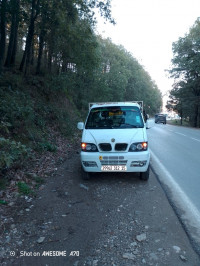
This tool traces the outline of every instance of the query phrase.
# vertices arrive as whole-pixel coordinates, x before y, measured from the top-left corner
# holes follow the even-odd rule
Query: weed
[[[37,175],[34,179],[37,184],[40,185],[44,183],[44,179],[38,176]]]
[[[43,179],[40,177],[36,177],[35,180],[36,183],[35,188],[37,189],[44,183],[44,179]]]
[[[8,203],[8,202],[4,200],[0,200],[0,204],[5,205],[9,204]]]
[[[6,188],[8,181],[8,180],[4,178],[0,178],[0,190],[2,190],[6,189]]]
[[[44,151],[56,152],[57,151],[57,147],[53,144],[52,144],[47,141],[43,141],[43,142],[38,143],[38,145],[37,145],[39,150]]]
[[[34,192],[31,190],[31,189],[26,183],[22,182],[18,182],[17,187],[18,185],[18,190],[20,194],[28,195]]]
[[[2,171],[3,169],[12,167],[15,163],[20,163],[24,158],[28,157],[30,153],[30,149],[28,148],[24,145],[19,142],[16,142],[16,141],[4,138],[0,138],[0,170]]]

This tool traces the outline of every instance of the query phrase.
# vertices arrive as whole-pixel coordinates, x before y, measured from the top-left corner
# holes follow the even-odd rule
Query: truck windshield
[[[142,128],[144,127],[144,123],[142,118],[140,109],[136,106],[125,106],[121,107],[117,106],[114,106],[110,107],[100,107],[91,109],[91,110],[86,123],[86,129],[107,129],[112,128],[119,129]]]

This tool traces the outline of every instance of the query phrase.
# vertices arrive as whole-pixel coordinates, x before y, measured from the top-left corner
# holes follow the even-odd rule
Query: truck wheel
[[[84,170],[81,166],[81,175],[83,180],[89,180],[91,175],[89,172],[84,171]]]
[[[150,169],[149,165],[148,168],[146,172],[140,172],[140,179],[147,181],[149,178],[149,169],[150,171],[149,167]]]

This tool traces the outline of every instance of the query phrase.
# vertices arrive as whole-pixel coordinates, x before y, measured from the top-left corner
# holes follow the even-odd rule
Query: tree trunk
[[[44,43],[44,67],[46,71],[48,68],[48,50],[47,45],[48,44]]]
[[[67,72],[67,60],[68,59],[64,58],[62,64],[62,72]]]
[[[183,125],[183,117],[182,116],[183,114],[182,109],[180,115],[181,115],[181,119],[180,124]]]
[[[7,55],[5,63],[6,68],[7,67],[9,67],[15,63],[16,52],[17,48],[17,38],[19,19],[19,6],[20,0],[13,0],[11,1],[12,9],[12,15],[11,26],[11,30],[9,39],[9,43],[8,48]]]
[[[34,32],[34,22],[35,22],[33,18],[32,17],[29,27],[29,29],[26,41],[25,56],[24,64],[25,64],[25,75],[27,73],[30,62],[31,48]],[[23,64],[21,71],[22,70],[23,70],[24,65]]]
[[[52,66],[52,56],[51,47],[49,47],[48,56],[48,69],[51,74]]]
[[[25,65],[25,74],[27,73],[30,63],[31,48],[34,34],[34,31],[35,21],[37,17],[39,10],[39,2],[40,0],[37,1],[37,5],[36,2],[36,0],[32,0],[32,9],[31,14],[30,23],[26,40],[26,44],[24,54],[20,65],[20,69],[22,72]]]
[[[34,58],[35,60],[34,53],[34,47],[35,41],[33,37],[32,41],[30,53],[30,63],[33,67],[34,63]]]
[[[195,104],[195,105],[194,109],[195,107],[194,112],[194,127],[196,128],[198,124],[198,112],[199,112],[198,108],[198,104]]]
[[[41,67],[41,63],[43,51],[44,43],[44,39],[45,31],[43,30],[42,29],[39,37],[39,48],[38,57],[36,70],[36,74],[40,74]]]
[[[0,7],[0,74],[1,76],[4,61],[5,53],[6,37],[6,12],[7,0],[2,0],[0,3],[1,4]]]
[[[15,31],[14,42],[12,52],[10,64],[13,65],[15,65],[16,56],[17,52],[18,42],[18,34],[19,18],[19,14],[20,4],[20,0],[18,0],[17,3],[18,6],[16,7],[18,11],[17,10],[16,20],[15,27]]]
[[[24,66],[26,58],[26,49],[27,51],[26,46],[25,48],[22,59],[19,70],[22,71],[23,71]]]
[[[181,100],[181,106],[180,113],[181,121],[180,119],[180,124],[183,125],[183,111],[182,102]]]

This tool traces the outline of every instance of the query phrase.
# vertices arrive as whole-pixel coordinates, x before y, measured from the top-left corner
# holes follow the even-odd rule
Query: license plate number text
[[[127,169],[127,167],[123,165],[105,165],[101,167],[101,171],[115,171],[117,172],[120,171],[118,172],[122,171],[126,171]]]

